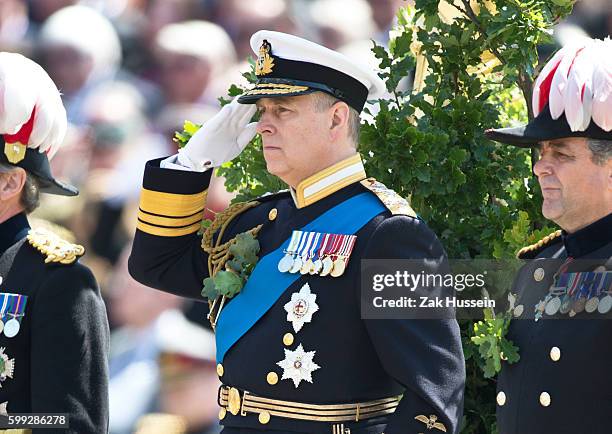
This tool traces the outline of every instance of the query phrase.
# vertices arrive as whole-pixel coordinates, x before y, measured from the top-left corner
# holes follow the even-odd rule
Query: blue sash
[[[221,363],[228,350],[263,316],[291,284],[292,285],[302,274],[283,273],[279,272],[277,266],[290,242],[289,237],[279,248],[269,253],[260,259],[240,293],[234,297],[230,303],[222,309],[216,326],[216,354],[217,362]],[[303,227],[298,230],[330,233],[347,234],[354,234],[374,217],[384,211],[385,207],[376,196],[370,193],[361,193],[337,205]]]

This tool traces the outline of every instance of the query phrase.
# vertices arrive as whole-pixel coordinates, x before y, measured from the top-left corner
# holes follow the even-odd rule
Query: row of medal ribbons
[[[564,273],[558,276],[555,283],[549,288],[549,292],[544,300],[536,306],[536,314],[543,312],[550,316],[559,313],[563,315],[567,314],[572,317],[578,313],[585,311],[589,313],[599,312],[601,314],[606,314],[612,310],[612,271],[605,271],[601,272],[593,271],[588,272]]]
[[[282,273],[297,273],[324,276],[340,277],[344,272],[346,268],[357,237],[353,235],[321,233],[295,230],[292,234],[290,242],[283,257],[278,264],[278,270]]]
[[[4,334],[6,337],[11,338],[15,336],[19,333],[22,318],[24,317],[28,297],[20,294],[0,293],[0,334]]]

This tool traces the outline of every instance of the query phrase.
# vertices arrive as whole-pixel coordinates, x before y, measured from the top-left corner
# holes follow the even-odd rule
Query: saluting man
[[[36,63],[19,54],[2,52],[0,56],[0,356],[0,415],[20,413],[67,414],[69,428],[50,428],[44,432],[71,433],[106,433],[108,416],[107,363],[109,333],[105,307],[93,274],[77,260],[84,252],[83,247],[68,242],[46,230],[31,230],[26,216],[38,206],[40,193],[74,196],[78,193],[77,189],[52,178],[49,161],[62,143],[67,127],[66,113],[57,88],[45,71]],[[63,420],[51,418],[54,423],[60,424]]]
[[[610,433],[609,412],[612,408],[610,362],[612,355],[612,329],[608,321],[612,316],[612,137],[612,40],[585,40],[562,49],[546,64],[535,83],[532,105],[536,117],[527,126],[487,131],[488,136],[495,140],[523,147],[537,146],[541,155],[534,167],[543,195],[542,214],[562,229],[519,251],[519,258],[532,259],[520,271],[514,283],[518,298],[508,336],[520,349],[520,362],[512,365],[504,365],[498,381],[497,415],[499,434],[588,433]]]
[[[402,197],[367,176],[358,151],[359,115],[367,99],[382,95],[385,85],[372,71],[331,50],[293,35],[261,30],[251,37],[251,45],[258,58],[256,66],[257,84],[204,125],[175,157],[147,162],[135,241],[129,264],[132,275],[145,285],[199,300],[203,289],[211,304],[211,318],[216,330],[220,417],[225,434],[267,432],[326,434],[457,432],[462,412],[465,369],[458,326],[455,320],[361,320],[360,305],[360,259],[375,258],[444,260],[445,254],[437,238]],[[254,201],[235,205],[218,215],[202,236],[198,236],[212,169],[236,157],[258,132],[262,137],[267,170],[288,184],[289,190],[261,197]],[[257,108],[261,116],[257,123],[249,123]]]

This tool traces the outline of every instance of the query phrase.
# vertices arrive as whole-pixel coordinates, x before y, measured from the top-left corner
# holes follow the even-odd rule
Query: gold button
[[[555,361],[555,362],[560,360],[561,354],[560,350],[559,348],[555,346],[556,347],[552,347],[550,351],[550,356],[551,360]]]
[[[270,221],[274,221],[276,219],[277,215],[278,212],[276,208],[272,208],[269,212],[269,213],[268,217]]]
[[[274,372],[269,372],[266,377],[268,384],[273,385],[277,384],[278,382],[278,375]]]
[[[542,392],[539,399],[542,406],[547,407],[551,404],[551,399],[550,394],[546,392]]]
[[[289,346],[293,344],[294,340],[294,338],[293,334],[289,333],[286,333],[283,337],[283,342],[285,346]]]
[[[506,396],[504,392],[502,391],[500,391],[497,395],[496,399],[497,403],[499,406],[503,406],[505,404],[506,400]]]
[[[224,408],[220,408],[218,416],[219,420],[223,420],[225,418],[226,414],[226,409]]]
[[[269,412],[265,411],[263,411],[263,412],[259,414],[258,419],[261,424],[267,424],[270,420],[271,417]]]
[[[217,366],[216,370],[219,377],[223,376],[224,374],[224,369],[222,364],[217,364]]]
[[[545,275],[545,273],[544,269],[540,267],[535,270],[533,276],[535,281],[538,282],[542,281]]]

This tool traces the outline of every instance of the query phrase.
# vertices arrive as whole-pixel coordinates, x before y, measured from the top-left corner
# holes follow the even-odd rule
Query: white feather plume
[[[36,108],[30,140],[27,144],[29,148],[37,148],[41,152],[47,152],[49,159],[53,156],[62,143],[67,129],[67,121],[66,114],[59,91],[44,69],[29,59],[19,54],[0,52],[0,134],[16,134],[30,118],[32,111]]]
[[[18,132],[23,125],[28,121],[30,117],[37,98],[36,86],[34,80],[35,78],[32,72],[31,66],[27,64],[28,59],[21,55],[13,53],[0,52],[0,94],[2,98],[0,122],[0,134],[14,134]]]
[[[572,131],[583,131],[587,129],[591,119],[593,88],[592,80],[594,67],[597,61],[597,56],[599,53],[594,44],[587,47],[580,53],[576,57],[570,69],[563,101],[566,119]]]
[[[555,69],[567,53],[570,48],[566,46],[566,47],[560,49],[548,62],[544,67],[538,76],[533,86],[532,99],[532,105],[534,116],[537,117],[540,112],[540,98],[544,98],[548,100],[549,94],[543,95],[544,92],[548,93],[549,92],[541,87],[543,83]]]
[[[605,41],[594,39],[583,39],[558,51],[542,70],[535,83],[532,99],[532,107],[536,117],[540,111],[541,101],[547,101],[552,119],[559,119],[564,113],[567,121],[572,131],[585,131],[592,120],[600,127],[606,131],[612,130],[612,42],[608,37]],[[550,94],[544,95],[547,90],[546,84],[550,80]]]
[[[581,55],[584,48],[584,43],[566,47],[569,48],[568,49],[557,69],[553,78],[550,90],[549,101],[549,106],[552,118],[557,119],[564,113],[564,103],[566,88],[567,90],[568,76],[569,72],[577,56]]]
[[[600,51],[602,55],[600,61],[593,70],[593,84],[592,119],[599,127],[608,132],[612,130],[612,41],[608,38],[601,43]]]

